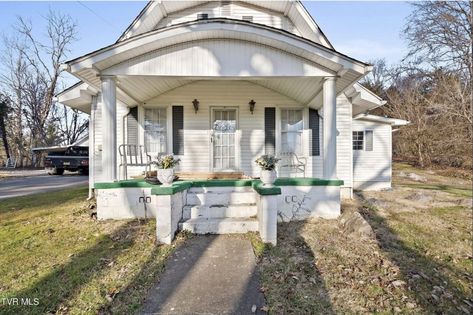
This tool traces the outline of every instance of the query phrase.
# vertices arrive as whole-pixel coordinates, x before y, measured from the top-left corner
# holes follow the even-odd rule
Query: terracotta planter
[[[260,177],[261,180],[265,187],[266,186],[273,186],[273,185],[277,178],[277,174],[275,170],[261,170]]]
[[[157,176],[158,180],[162,183],[162,186],[171,186],[174,179],[174,169],[172,168],[168,169],[158,169],[157,172]]]

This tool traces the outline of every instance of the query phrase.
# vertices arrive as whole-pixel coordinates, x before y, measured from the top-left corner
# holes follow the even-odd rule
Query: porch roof
[[[322,95],[322,78],[328,76],[337,76],[337,94],[342,92],[371,70],[371,66],[340,53],[331,48],[282,30],[245,21],[218,18],[188,22],[162,29],[154,30],[116,43],[112,45],[70,61],[64,64],[68,71],[80,79],[91,88],[100,90],[100,75],[113,75],[117,77],[117,98],[129,106],[141,103],[155,96],[197,80],[225,79],[250,81],[281,93],[311,107],[320,107]],[[74,102],[70,102],[64,93],[59,93],[60,100],[73,107],[77,106]],[[202,67],[193,59],[204,58],[209,63]]]
[[[410,124],[410,121],[405,120],[396,118],[384,117],[375,115],[367,114],[359,114],[354,117],[354,119],[370,121],[384,124],[388,124],[392,126],[402,126]]]

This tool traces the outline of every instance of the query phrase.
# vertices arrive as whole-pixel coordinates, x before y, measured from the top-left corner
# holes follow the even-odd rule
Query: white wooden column
[[[115,77],[111,76],[101,76],[102,104],[102,156],[102,178],[105,182],[117,180],[117,157],[116,114],[116,84]]]
[[[337,129],[336,122],[336,77],[328,77],[324,79],[323,86],[323,149],[324,160],[323,163],[324,167],[323,171],[324,179],[337,179],[337,174],[336,170],[337,164],[336,157],[337,153],[336,146]]]
[[[96,154],[95,149],[95,127],[96,121],[95,121],[97,105],[97,96],[92,96],[91,109],[89,119],[89,177],[89,198],[93,198],[93,191],[95,183],[95,158]]]

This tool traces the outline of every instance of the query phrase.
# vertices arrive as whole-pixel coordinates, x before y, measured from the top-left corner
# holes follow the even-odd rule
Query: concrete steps
[[[179,226],[181,230],[186,230],[196,234],[221,234],[244,233],[251,231],[258,231],[258,222],[256,218],[257,213],[256,198],[256,194],[251,187],[197,187],[190,189],[187,193],[186,204],[183,208],[183,218]]]
[[[252,231],[258,231],[258,220],[255,218],[195,218],[193,219],[189,219],[179,224],[179,228],[182,230],[186,230],[196,234],[239,234],[246,233]]]
[[[192,206],[197,205],[220,206],[233,205],[252,204],[256,203],[256,197],[254,192],[242,191],[220,191],[211,191],[207,192],[203,192],[199,193],[193,192],[187,192],[187,205]]]
[[[183,208],[183,219],[191,219],[204,217],[205,218],[220,218],[231,217],[235,218],[248,217],[255,217],[257,214],[257,208],[255,204],[237,204],[239,205],[217,206],[190,206],[188,205]]]

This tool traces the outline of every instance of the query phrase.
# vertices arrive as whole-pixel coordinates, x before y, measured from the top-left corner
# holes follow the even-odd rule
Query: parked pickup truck
[[[62,175],[65,170],[72,172],[78,171],[81,175],[88,175],[89,167],[88,147],[80,146],[73,146],[65,148],[61,150],[58,149],[51,151],[50,150],[44,160],[45,169],[48,170],[48,175]]]

